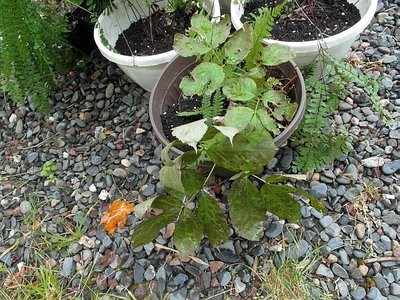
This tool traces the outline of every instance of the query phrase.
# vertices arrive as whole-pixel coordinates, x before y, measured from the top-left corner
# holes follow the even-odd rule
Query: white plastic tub
[[[94,38],[97,46],[104,57],[118,65],[130,78],[147,91],[151,91],[162,70],[166,64],[172,60],[177,54],[174,50],[150,56],[132,56],[117,54],[114,48],[120,34],[130,26],[133,22],[137,21],[139,17],[135,15],[131,6],[139,7],[135,11],[140,12],[140,19],[147,16],[148,9],[145,4],[145,0],[115,0],[116,7],[112,12],[107,15],[104,11],[97,21],[94,31]],[[220,17],[220,9],[218,0],[209,0],[210,2],[205,1],[206,7],[212,7],[211,14],[214,19]],[[156,3],[160,6],[165,6],[167,1]]]
[[[288,46],[296,55],[294,61],[301,67],[309,64],[314,61],[318,53],[319,48],[322,47],[328,51],[332,56],[338,59],[344,58],[350,49],[352,44],[357,38],[360,33],[368,26],[375,14],[378,0],[348,0],[348,2],[354,4],[358,9],[361,16],[361,20],[351,27],[340,33],[324,39],[322,40],[317,40],[301,42],[292,42],[264,39],[263,42],[268,44],[275,43]],[[231,14],[232,22],[236,30],[242,28],[243,24],[240,20],[244,12],[242,0],[231,0]]]

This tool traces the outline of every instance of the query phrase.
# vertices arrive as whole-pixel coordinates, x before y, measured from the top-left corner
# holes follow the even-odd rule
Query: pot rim
[[[378,0],[367,0],[371,3],[368,9],[358,22],[349,28],[339,33],[326,38],[308,41],[300,42],[295,42],[285,41],[270,39],[263,39],[263,43],[278,43],[282,45],[285,45],[291,48],[295,48],[297,52],[306,52],[315,51],[319,49],[323,44],[327,47],[335,47],[335,46],[343,43],[343,41],[355,36],[359,34],[368,26],[375,14],[377,6]],[[240,20],[240,18],[243,13],[243,0],[231,0],[230,11],[232,19],[232,22],[236,30],[238,30],[243,27],[243,23]],[[347,1],[355,4],[359,1]]]

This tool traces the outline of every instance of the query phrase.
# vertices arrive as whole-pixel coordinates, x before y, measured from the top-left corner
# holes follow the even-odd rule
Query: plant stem
[[[216,166],[216,164],[213,164],[213,166],[206,179],[203,184],[203,186],[205,186],[212,174]]]

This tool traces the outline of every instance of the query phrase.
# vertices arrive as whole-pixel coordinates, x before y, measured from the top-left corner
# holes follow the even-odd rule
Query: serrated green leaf
[[[173,128],[172,133],[173,137],[174,136],[184,143],[185,143],[194,148],[197,153],[197,143],[202,139],[204,135],[207,131],[208,127],[205,123],[207,119],[202,119],[197,121],[196,121],[186,124]]]
[[[286,96],[283,92],[274,90],[270,90],[266,92],[262,95],[263,106],[268,107],[270,103],[271,104],[277,105],[281,103],[286,100]]]
[[[228,137],[231,142],[231,145],[233,142],[233,138],[239,131],[236,127],[220,126],[214,126],[215,128],[227,137]]]
[[[216,48],[226,40],[230,33],[231,27],[231,22],[230,17],[229,15],[225,15],[220,18],[220,21],[215,23],[215,27],[213,28],[212,41],[211,43],[212,47]]]
[[[206,94],[211,96],[214,91],[219,88],[225,79],[225,75],[222,67],[214,63],[210,62],[203,62],[194,68],[191,73],[191,77],[187,76],[183,78],[179,86],[181,89],[184,95],[189,96]]]
[[[253,45],[253,26],[249,23],[245,23],[242,29],[235,31],[228,41],[224,45],[223,49],[227,58],[226,61],[229,65],[230,64],[236,65],[244,60],[250,51]]]
[[[280,186],[282,191],[283,190],[287,192],[286,193],[298,194],[305,197],[309,199],[311,204],[315,209],[320,211],[324,213],[327,213],[327,209],[321,201],[316,198],[305,191],[301,189],[289,186],[283,185],[281,186]]]
[[[264,130],[264,131],[239,132],[233,139],[233,146],[230,142],[228,138],[221,134],[217,134],[207,147],[206,151],[208,155],[213,161],[217,165],[234,172],[246,171],[250,173],[258,173],[262,172],[264,165],[268,163],[274,156],[277,150],[275,145]]]
[[[169,210],[171,211],[164,212],[157,216],[147,219],[142,222],[135,228],[134,232],[131,237],[131,244],[132,248],[136,248],[140,246],[144,245],[150,242],[156,238],[162,228],[175,220],[180,210],[181,209]]]
[[[287,219],[291,222],[298,223],[301,219],[301,209],[300,204],[293,199],[291,195],[289,195],[283,185],[264,184],[260,191],[260,194],[264,201],[265,208],[269,211],[277,216],[282,219]]]
[[[256,241],[260,239],[263,235],[264,228],[263,224],[265,219],[265,215],[266,209],[262,207],[260,202],[261,198],[258,190],[254,184],[247,178],[242,178],[235,183],[228,192],[229,213],[232,224],[239,235],[249,240]]]
[[[278,134],[279,132],[279,130],[277,126],[275,121],[270,117],[265,109],[261,109],[257,110],[257,115],[261,122],[261,123],[265,129],[274,134]]]
[[[242,106],[235,106],[237,107],[232,107],[228,109],[226,114],[225,117],[225,124],[226,126],[238,128],[239,130],[243,129],[248,126],[255,117],[255,113],[254,110],[248,107]]]
[[[161,209],[165,212],[169,212],[173,211],[178,210],[183,206],[183,204],[181,200],[177,198],[169,196],[164,194],[157,197],[153,200],[151,207],[154,208]]]
[[[245,101],[243,102],[249,101],[255,98],[258,94],[257,85],[253,79],[246,77],[242,77],[238,79],[234,78],[228,81],[226,85],[223,88],[223,92],[226,97],[231,100],[238,101]]]
[[[193,56],[202,55],[210,51],[212,49],[211,48],[192,38],[190,38],[180,33],[176,33],[174,37],[174,42],[173,47],[176,52],[183,57],[189,57]]]
[[[213,247],[218,246],[224,242],[229,239],[229,231],[225,215],[221,210],[216,201],[207,195],[202,193],[199,199],[198,205],[197,212],[198,219],[202,221],[203,227],[203,231],[210,241]]]
[[[294,58],[295,57],[295,53],[291,51],[288,47],[276,44],[271,44],[267,46],[266,46],[262,49],[261,56],[261,61],[264,65],[269,66],[276,66],[280,64],[284,63]]]
[[[160,171],[160,180],[166,188],[177,191],[184,194],[192,195],[200,191],[203,185],[203,179],[201,175],[190,169],[179,169],[177,164],[172,166],[164,166]]]
[[[140,203],[135,205],[134,210],[134,214],[140,219],[142,219],[145,213],[149,210],[151,206],[153,201],[154,201],[156,197],[155,197],[148,199]]]
[[[195,214],[190,210],[185,208],[179,220],[176,224],[174,233],[173,234],[173,239],[175,246],[180,253],[184,255],[188,255],[193,253],[198,247],[202,239],[203,235],[203,227],[201,222]]]
[[[257,66],[250,69],[250,70],[247,74],[249,77],[257,79],[262,79],[266,76],[266,72],[265,72],[264,68],[260,67],[261,66]]]
[[[213,31],[213,27],[216,26],[210,21],[208,16],[207,16],[202,13],[197,13],[192,16],[191,21],[191,25],[190,30],[192,30],[198,34],[203,40],[206,44],[210,45],[212,40]]]

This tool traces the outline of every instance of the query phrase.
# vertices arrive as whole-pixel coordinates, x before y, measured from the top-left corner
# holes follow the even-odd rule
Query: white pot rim
[[[296,52],[309,52],[311,48],[318,50],[321,44],[323,46],[333,47],[340,44],[351,36],[357,36],[360,32],[360,28],[364,29],[368,26],[375,14],[377,6],[378,0],[371,0],[371,3],[366,13],[361,18],[358,22],[346,30],[339,33],[323,39],[300,42],[291,42],[278,40],[268,39],[262,40],[266,43],[278,43],[282,45],[285,45],[291,48],[296,48]],[[242,29],[243,24],[240,20],[240,7],[239,0],[231,0],[231,11],[232,19],[234,19],[233,16],[237,17],[233,23],[236,30]]]
[[[129,56],[120,54],[112,51],[102,42],[100,32],[100,25],[102,21],[105,16],[105,12],[103,12],[98,19],[95,25],[94,32],[94,39],[96,44],[103,56],[104,56],[109,60],[119,65],[132,66],[145,67],[154,66],[167,63],[173,58],[178,55],[176,51],[172,50],[165,52],[153,55],[138,56],[136,55]],[[212,0],[213,5],[211,14],[213,19],[216,19],[220,17],[220,6],[218,0]],[[112,15],[112,13],[109,14]]]

